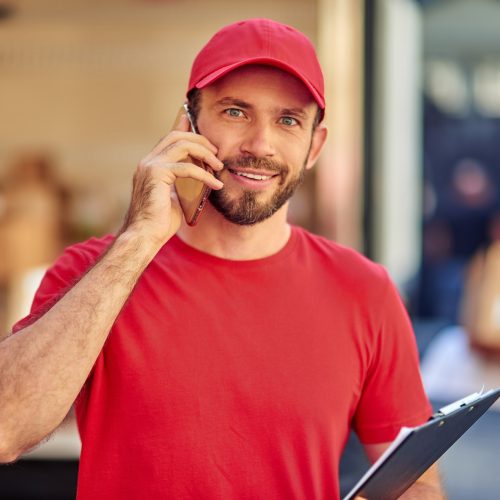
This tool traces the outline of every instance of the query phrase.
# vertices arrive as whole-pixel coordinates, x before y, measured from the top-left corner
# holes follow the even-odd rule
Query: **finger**
[[[206,148],[204,144],[198,144],[187,140],[185,141],[178,141],[172,145],[160,154],[169,162],[180,162],[187,159],[193,159],[202,161],[207,166],[216,171],[221,171],[224,167],[223,162],[216,157],[214,153]]]
[[[161,173],[159,174],[168,184],[172,184],[171,176],[173,173],[174,178],[190,178],[198,180],[202,182],[212,189],[219,190],[225,185],[221,181],[216,178],[209,172],[191,163],[176,163],[175,165],[168,168],[160,167]]]
[[[184,106],[181,106],[179,109],[173,125],[172,130],[182,131],[186,132],[191,130],[191,128],[190,123],[185,111]]]
[[[191,163],[180,163],[174,168],[176,177],[185,178],[191,178],[196,179],[202,182],[211,188],[217,190],[221,189],[225,185],[219,179],[215,178],[213,174]]]
[[[172,130],[176,130],[178,132],[193,132],[191,129],[191,123],[186,115],[186,113],[182,113],[178,118]]]
[[[190,123],[185,112],[184,106],[181,106],[178,111],[175,119],[172,126],[170,133],[160,138],[160,139],[153,148],[150,154],[157,150],[161,150],[162,147],[169,135],[172,131],[189,132],[191,129]]]
[[[174,141],[177,133],[188,133],[192,135],[191,127],[190,123],[183,106],[182,105],[177,114],[170,132],[159,140],[148,155],[147,154],[146,159],[149,159],[160,152]]]
[[[201,144],[209,150],[215,155],[218,153],[218,148],[214,145],[205,137],[201,135],[188,132],[173,130],[158,143],[146,157],[147,160],[154,158],[157,155],[165,153],[167,151],[177,143],[180,142],[187,141],[191,143]]]
[[[191,132],[173,131],[167,136],[163,142],[163,145],[165,149],[178,142],[183,141],[187,141],[203,145],[204,146],[215,154],[217,154],[218,150],[217,146],[211,143],[206,137],[199,134],[194,134]]]

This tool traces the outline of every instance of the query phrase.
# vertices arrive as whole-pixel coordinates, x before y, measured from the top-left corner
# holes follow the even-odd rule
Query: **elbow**
[[[1,439],[0,435],[0,464],[5,464],[13,462],[17,460],[21,454],[21,451],[12,447],[8,441],[4,439]]]
[[[7,464],[15,462],[20,456],[22,454],[9,451],[0,450],[0,464]]]
[[[0,465],[9,464],[14,462],[19,458],[19,454],[4,454],[3,452],[1,453],[0,454]]]

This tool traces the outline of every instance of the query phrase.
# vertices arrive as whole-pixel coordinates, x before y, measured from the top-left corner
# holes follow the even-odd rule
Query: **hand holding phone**
[[[175,187],[181,208],[188,225],[193,226],[197,223],[211,190],[207,185],[197,179],[187,178],[177,178],[175,181]],[[187,104],[184,104],[179,113],[185,113],[191,125],[191,132],[198,133],[191,116]],[[203,169],[213,173],[212,169],[207,166],[203,161],[190,157],[190,161]]]
[[[161,246],[178,231],[183,218],[183,207],[190,224],[195,223],[200,210],[196,210],[201,203],[194,204],[194,211],[188,212],[188,201],[194,202],[192,197],[181,188],[182,208],[179,198],[172,193],[178,178],[196,179],[198,187],[208,186],[212,189],[222,189],[223,183],[214,176],[212,171],[221,171],[225,166],[217,157],[218,148],[202,135],[196,135],[189,131],[189,125],[182,109],[182,114],[177,119],[172,130],[161,139],[146,156],[139,161],[133,177],[131,199],[120,233],[128,232]],[[211,170],[194,164],[192,157],[201,159]],[[206,190],[201,199],[206,199]]]

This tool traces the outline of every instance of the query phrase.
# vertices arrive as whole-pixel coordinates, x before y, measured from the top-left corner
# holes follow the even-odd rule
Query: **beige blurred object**
[[[7,326],[3,329],[6,336],[15,322],[29,314],[34,295],[44,275],[46,270],[50,263],[49,262],[44,265],[26,269],[26,271],[18,274],[10,279],[8,283],[7,294],[7,307],[5,322]]]
[[[485,250],[481,250],[475,255],[470,264],[467,275],[462,304],[462,322],[469,336],[471,345],[484,353],[500,357],[500,241],[495,241]]]
[[[13,164],[2,181],[2,210],[0,214],[0,284],[6,291],[6,315],[7,329],[17,318],[18,304],[21,299],[19,292],[22,282],[28,271],[53,261],[61,249],[61,233],[63,206],[63,190],[59,184],[49,159],[44,154],[22,154]]]
[[[294,26],[315,40],[317,35],[318,6],[308,0],[253,0],[249,2],[236,2],[228,0],[138,1],[98,0],[8,0],[14,10],[11,18],[4,22],[0,31],[0,107],[3,119],[0,123],[0,175],[9,158],[23,147],[44,148],[57,153],[58,172],[62,180],[75,191],[93,190],[96,185],[111,198],[128,199],[132,177],[136,164],[157,141],[168,132],[179,107],[183,103],[191,64],[197,53],[215,31],[229,23],[250,17],[268,17]]]
[[[329,137],[316,172],[315,198],[317,206],[317,231],[341,243],[361,250],[363,246],[362,222],[363,202],[363,84],[364,58],[363,37],[364,3],[360,0],[320,0],[318,4],[320,15],[318,19],[318,50],[327,85],[325,89],[327,106],[325,117],[325,122],[329,129]]]

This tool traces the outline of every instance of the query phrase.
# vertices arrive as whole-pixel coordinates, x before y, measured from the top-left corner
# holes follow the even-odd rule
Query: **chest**
[[[94,376],[105,393],[104,399],[113,408],[147,421],[150,426],[180,425],[231,426],[231,421],[263,421],[280,423],[294,421],[322,427],[341,422],[347,427],[361,389],[363,376],[363,354],[359,339],[363,324],[353,304],[325,277],[270,272],[256,274],[244,273],[237,275],[207,270],[195,277],[174,270],[159,277],[142,280],[114,326],[101,357],[96,366]]]

